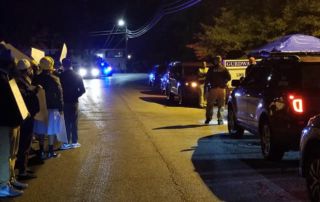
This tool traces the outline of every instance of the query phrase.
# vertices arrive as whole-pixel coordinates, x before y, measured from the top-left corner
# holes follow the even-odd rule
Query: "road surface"
[[[283,161],[276,163],[270,163],[265,161],[262,156],[258,138],[248,133],[241,139],[234,139],[228,135],[226,125],[218,126],[215,118],[209,126],[204,125],[204,110],[191,107],[182,107],[177,104],[168,104],[165,97],[159,93],[158,89],[147,86],[147,74],[116,74],[111,78],[85,80],[85,85],[87,92],[80,100],[79,139],[83,147],[76,149],[61,151],[61,158],[46,160],[44,165],[32,166],[37,171],[38,179],[28,181],[29,187],[21,197],[0,200],[6,202],[10,201],[15,202],[87,202],[91,201],[134,202],[163,202],[197,201],[210,202],[220,201],[237,202],[281,202],[308,201],[304,179],[298,175],[298,152],[287,153]]]

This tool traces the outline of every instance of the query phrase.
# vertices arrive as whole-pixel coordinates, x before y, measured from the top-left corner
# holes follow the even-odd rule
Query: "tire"
[[[315,157],[317,158],[312,158],[307,165],[306,179],[307,191],[311,202],[319,202],[320,200],[320,186],[319,182],[320,176],[320,157]]]
[[[168,87],[167,86],[166,91],[167,98],[169,101],[173,101],[174,99],[174,94],[171,93]]]
[[[261,143],[262,154],[264,155],[264,158],[270,161],[279,161],[283,158],[284,154],[285,153],[283,149],[279,148],[278,147],[274,139],[274,134],[272,131],[272,129],[270,123],[267,121],[263,121],[261,125],[260,131]]]
[[[229,134],[236,138],[240,138],[242,137],[244,133],[244,129],[239,126],[236,121],[236,117],[235,116],[234,111],[231,106],[230,108],[229,106],[228,111],[228,117],[227,115],[228,123],[228,128]]]

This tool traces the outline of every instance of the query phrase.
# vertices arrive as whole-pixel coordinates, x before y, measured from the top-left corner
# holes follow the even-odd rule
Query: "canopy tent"
[[[293,34],[295,35],[290,35],[282,37],[276,40],[250,52],[248,55],[249,57],[253,56],[258,58],[261,57],[266,56],[273,52],[283,53],[287,53],[316,52],[320,52],[320,39],[319,39],[315,37],[306,35],[298,34]]]

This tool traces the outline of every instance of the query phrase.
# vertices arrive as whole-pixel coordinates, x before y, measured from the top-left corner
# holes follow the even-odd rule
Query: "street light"
[[[121,26],[125,26],[125,39],[126,37],[125,46],[126,54],[128,59],[132,58],[131,57],[130,55],[127,55],[128,49],[128,33],[127,26],[125,24],[124,20],[120,19],[118,22],[118,26],[123,27]]]
[[[118,25],[121,26],[125,25],[125,23],[121,18],[118,22]]]

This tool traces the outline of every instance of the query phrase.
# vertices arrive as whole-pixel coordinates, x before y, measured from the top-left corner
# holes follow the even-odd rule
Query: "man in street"
[[[62,60],[62,64],[64,69],[64,71],[60,76],[61,83],[63,91],[64,103],[65,103],[64,108],[66,128],[68,142],[63,144],[59,149],[64,149],[77,148],[81,146],[78,142],[78,98],[82,96],[85,92],[83,80],[81,76],[73,70],[72,65],[72,61],[66,58]],[[72,139],[72,143],[70,147],[70,139]],[[70,137],[72,133],[72,138]]]
[[[255,68],[256,62],[254,57],[250,57],[249,60],[249,65],[246,69],[245,74],[246,77],[248,75],[250,71],[252,71],[253,68]]]
[[[28,60],[23,59],[18,62],[18,68],[21,74],[16,80],[22,96],[24,100],[30,115],[20,127],[20,139],[19,148],[17,156],[17,167],[19,170],[19,180],[27,180],[36,178],[36,176],[30,173],[32,170],[27,170],[29,150],[31,149],[32,141],[33,137],[34,117],[40,110],[39,103],[37,96],[38,91],[40,90],[41,86],[38,86],[34,88],[31,85],[32,80],[33,76],[33,70],[31,65]]]
[[[223,123],[225,99],[226,95],[226,91],[225,91],[228,81],[232,80],[231,79],[231,76],[227,68],[222,65],[222,59],[219,55],[214,58],[214,66],[209,68],[206,78],[205,82],[205,86],[209,86],[207,85],[210,84],[209,96],[208,98],[206,112],[206,119],[205,124],[209,124],[209,123],[212,119],[215,102],[217,99],[218,109],[217,117],[218,119],[218,125],[222,125]]]
[[[19,142],[20,125],[22,124],[22,120],[18,119],[20,111],[17,108],[15,99],[12,94],[9,82],[12,78],[9,73],[12,68],[15,68],[15,64],[10,52],[11,51],[3,51],[0,55],[0,97],[1,108],[0,121],[0,197],[8,197],[19,196],[23,194],[23,191],[18,190],[13,187],[22,189],[23,188],[27,188],[27,184],[23,184],[16,181],[14,177],[14,170],[16,154],[18,148]]]
[[[205,94],[205,81],[208,70],[207,65],[205,61],[203,61],[203,66],[199,68],[198,75],[198,79],[199,85],[198,89],[199,101],[199,107],[202,108],[206,107],[207,105],[207,100]]]

